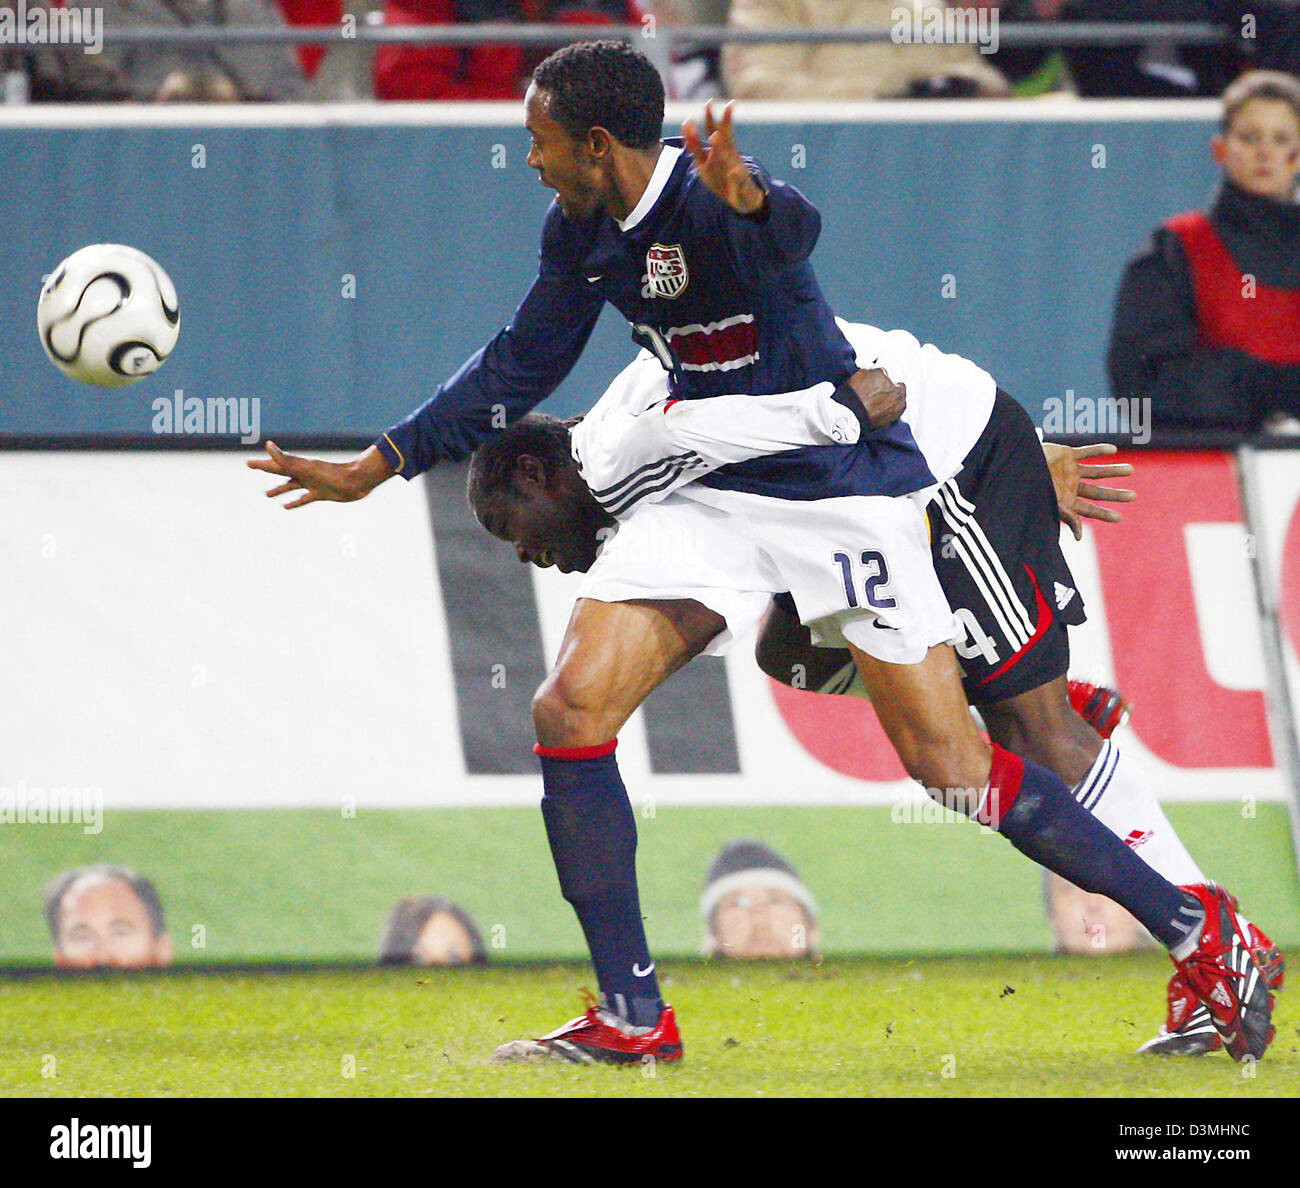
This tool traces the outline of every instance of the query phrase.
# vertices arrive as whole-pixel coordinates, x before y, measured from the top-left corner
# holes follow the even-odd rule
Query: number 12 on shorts
[[[867,550],[860,553],[860,564],[866,571],[863,587],[867,606],[879,610],[894,609],[897,604],[893,597],[880,595],[880,588],[889,584],[889,573],[883,554],[877,550]],[[855,585],[852,557],[843,551],[833,554],[833,561],[840,566],[848,607],[855,608],[860,606]]]

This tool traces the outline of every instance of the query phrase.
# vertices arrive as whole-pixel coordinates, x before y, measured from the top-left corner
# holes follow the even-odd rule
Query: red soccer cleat
[[[594,1004],[585,1013],[539,1039],[513,1041],[498,1048],[494,1056],[496,1060],[525,1060],[539,1058],[553,1058],[577,1064],[611,1063],[628,1064],[679,1061],[683,1055],[683,1047],[672,1006],[666,1006],[654,1028],[634,1028],[618,1015]]]
[[[1201,1055],[1218,1050],[1223,1045],[1208,1011],[1198,1000],[1180,971],[1176,970],[1170,979],[1168,987],[1168,1015],[1158,1034],[1143,1044],[1137,1051],[1143,1054],[1174,1055]],[[1255,925],[1243,920],[1246,925],[1247,945],[1270,990],[1277,992],[1283,990],[1286,960],[1268,936]],[[1229,894],[1234,909],[1237,901]]]
[[[1068,695],[1071,706],[1103,739],[1108,739],[1115,730],[1127,720],[1131,708],[1118,691],[1111,688],[1071,679],[1068,683]]]
[[[1197,950],[1183,962],[1175,962],[1179,974],[1206,1012],[1216,1032],[1233,1060],[1260,1059],[1275,1035],[1271,1019],[1273,997],[1266,974],[1251,953],[1251,926],[1237,914],[1232,896],[1213,884],[1181,888],[1196,897],[1206,912]],[[1179,1026],[1190,1027],[1196,1012],[1187,1013],[1183,1000],[1176,1003],[1171,990],[1170,1003],[1172,1020],[1177,1009]],[[1274,967],[1280,983],[1282,973],[1279,956]]]

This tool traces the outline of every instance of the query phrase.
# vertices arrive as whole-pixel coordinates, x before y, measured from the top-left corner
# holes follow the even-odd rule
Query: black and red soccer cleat
[[[1071,706],[1103,739],[1108,739],[1117,728],[1127,720],[1131,708],[1117,690],[1104,686],[1099,686],[1071,678],[1068,682],[1068,695]]]
[[[1206,1007],[1201,1004],[1179,970],[1175,970],[1168,984],[1168,1015],[1157,1035],[1143,1044],[1137,1051],[1143,1054],[1197,1056],[1220,1050],[1222,1042]],[[1285,973],[1285,958],[1267,935],[1255,925],[1242,919],[1245,924],[1249,950],[1271,991],[1278,992],[1283,988]],[[1237,900],[1228,895],[1235,909]]]
[[[1232,896],[1214,884],[1181,888],[1196,897],[1206,913],[1197,948],[1186,960],[1174,962],[1182,979],[1203,1008],[1229,1055],[1236,1061],[1261,1058],[1275,1035],[1271,1020],[1273,997],[1266,974],[1251,953],[1250,925],[1237,914]],[[1179,1026],[1190,1026],[1195,1013],[1179,1009]],[[1175,1005],[1171,998],[1171,1018]]]
[[[551,1058],[582,1065],[598,1063],[639,1064],[679,1061],[683,1055],[683,1047],[672,1006],[665,1006],[655,1028],[635,1028],[615,1013],[594,1004],[582,1015],[539,1039],[513,1041],[498,1048],[494,1056],[499,1061]]]

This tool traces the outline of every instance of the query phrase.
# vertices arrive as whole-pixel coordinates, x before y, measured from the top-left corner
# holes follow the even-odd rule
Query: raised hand
[[[269,439],[265,446],[269,458],[248,460],[247,464],[250,468],[287,479],[265,493],[270,498],[301,491],[301,495],[283,505],[286,509],[294,509],[318,501],[350,502],[361,499],[377,486],[395,473],[374,445],[350,462],[337,463],[287,454]]]
[[[711,102],[705,104],[705,140],[694,121],[688,120],[681,125],[685,146],[694,158],[700,178],[710,190],[740,214],[752,214],[759,210],[766,200],[766,194],[742,158],[735,144],[732,126],[733,102],[726,103],[720,120],[715,120]]]
[[[1084,464],[1083,460],[1090,457],[1110,455],[1117,452],[1117,447],[1109,443],[1100,443],[1079,447],[1071,447],[1045,442],[1043,446],[1056,493],[1060,520],[1069,526],[1076,540],[1082,539],[1081,516],[1117,524],[1122,518],[1120,511],[1088,501],[1131,502],[1138,496],[1132,489],[1099,486],[1088,480],[1131,476],[1135,470],[1131,464]]]

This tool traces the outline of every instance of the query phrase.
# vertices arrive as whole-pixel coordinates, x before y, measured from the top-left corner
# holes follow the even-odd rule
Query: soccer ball
[[[130,384],[157,370],[172,352],[179,334],[179,311],[176,290],[164,270],[144,252],[121,244],[93,244],[68,256],[47,278],[38,300],[37,323],[42,345],[52,362],[70,378],[103,387],[116,388]]]

